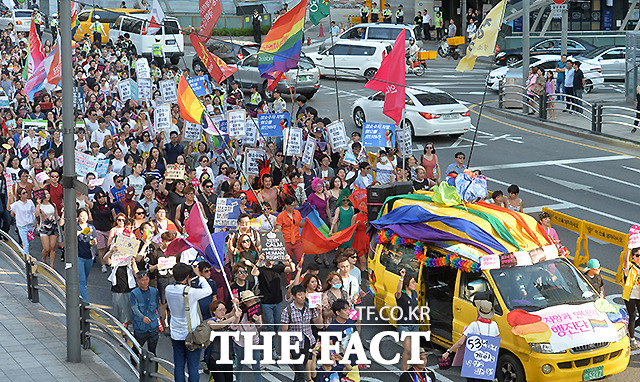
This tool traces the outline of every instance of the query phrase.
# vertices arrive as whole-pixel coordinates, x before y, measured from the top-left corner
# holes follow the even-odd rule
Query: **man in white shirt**
[[[135,163],[133,166],[133,173],[126,178],[125,184],[134,188],[135,194],[134,199],[137,200],[141,198],[143,190],[146,184],[145,178],[141,175],[143,171],[143,167],[141,163]]]
[[[92,132],[91,139],[92,142],[96,142],[100,144],[102,146],[105,138],[108,136],[112,136],[110,131],[106,129],[107,125],[105,118],[101,117],[97,120],[98,124],[98,129]]]
[[[342,279],[342,287],[347,293],[352,304],[359,300],[360,294],[360,286],[357,281],[356,277],[350,274],[351,268],[351,264],[347,257],[342,256],[338,260],[338,272]]]
[[[200,320],[198,300],[206,297],[212,294],[212,289],[210,285],[200,273],[198,267],[191,267],[182,263],[178,263],[173,268],[173,273],[176,283],[166,287],[165,292],[168,307],[171,312],[170,326],[171,330],[171,340],[173,349],[175,370],[175,374],[184,375],[184,369],[186,364],[190,378],[190,380],[199,380],[199,362],[201,358],[201,349],[196,349],[191,351],[187,349],[185,342],[186,337],[189,332],[194,329],[200,324]],[[191,284],[192,277],[190,278],[191,272],[194,272],[198,281],[198,288],[191,288],[187,286]],[[185,300],[185,294],[187,297],[189,316],[188,320]]]
[[[430,31],[431,27],[430,25],[431,21],[431,17],[428,13],[426,9],[425,8],[424,12],[422,24],[424,39],[429,40],[431,40]]]
[[[93,108],[89,109],[89,110],[85,119],[85,125],[87,129],[88,132],[91,133],[99,128],[97,119],[98,117],[97,111]]]
[[[90,147],[89,148],[89,143],[86,138],[86,132],[84,128],[79,128],[76,133],[75,138],[76,138],[75,149],[82,152],[89,151]]]
[[[37,137],[33,127],[30,127],[27,136],[23,137],[20,141],[20,143],[19,147],[22,148],[26,145],[28,144],[30,148],[40,149],[40,145],[39,144],[40,140],[38,136]]]

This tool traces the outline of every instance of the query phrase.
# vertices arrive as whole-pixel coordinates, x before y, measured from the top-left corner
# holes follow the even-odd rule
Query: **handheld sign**
[[[44,183],[46,180],[50,179],[49,175],[44,171],[43,171],[35,175],[36,180],[40,183]]]
[[[269,232],[267,233],[261,233],[260,237],[261,239],[262,251],[265,256],[265,260],[276,261],[283,261],[287,254],[284,241],[284,236],[282,232]]]
[[[245,174],[250,175],[259,176],[259,167],[258,165],[259,161],[263,160],[265,152],[261,149],[257,149],[247,148],[245,151]]]
[[[156,130],[167,129],[171,128],[172,121],[171,118],[171,104],[158,104],[154,111],[154,118],[155,126]]]
[[[394,147],[395,137],[395,125],[383,123],[373,123],[365,122],[363,125],[363,138],[362,145],[366,147]]]
[[[312,166],[316,142],[315,138],[309,136],[307,139],[302,156],[302,160],[301,158],[302,163],[310,167]]]
[[[258,134],[257,127],[258,121],[250,117],[250,118],[246,120],[246,135],[244,141],[245,146],[256,146],[258,139]]]
[[[128,236],[121,234],[116,236],[115,244],[120,252],[129,256],[134,256],[137,254],[140,242],[135,236]]]
[[[174,164],[170,164],[172,165],[167,165],[165,173],[165,178],[168,180],[177,180],[181,179],[184,180],[185,178],[185,167],[184,165]]]
[[[108,167],[110,162],[110,159],[106,158],[102,159],[98,159],[97,164],[95,168],[95,174],[97,178],[101,178],[105,177],[108,171]]]
[[[334,150],[342,150],[347,148],[348,144],[345,127],[343,121],[339,120],[326,126],[330,140],[331,146]]]
[[[495,376],[498,354],[500,346],[500,337],[496,337],[472,334],[467,339],[465,343],[465,349],[461,375],[463,377],[480,379],[493,381]]]
[[[137,82],[132,79],[130,79],[131,98],[132,100],[137,102],[139,101],[138,96],[138,86]]]
[[[174,256],[162,256],[158,257],[158,269],[162,269],[162,270],[166,269],[170,269],[177,264],[177,258]]]
[[[227,123],[227,128],[229,135],[231,139],[243,138],[246,134],[245,130],[246,126],[245,117],[245,112],[242,108],[237,110],[232,110],[228,112]]]
[[[283,144],[284,146],[284,156],[298,156],[302,155],[303,147],[302,148],[303,138],[303,134],[302,129],[298,128],[289,128],[284,130]]]
[[[398,144],[400,151],[401,157],[407,157],[412,155],[413,148],[412,147],[412,142],[411,131],[407,129],[398,130],[397,138]]]
[[[323,294],[324,293],[318,292],[314,293],[308,293],[307,297],[309,304],[309,309],[313,309],[322,304]]]
[[[137,78],[140,79],[151,79],[151,76],[149,64],[146,58],[142,57],[137,60],[136,63],[135,69]]]
[[[216,201],[216,208],[214,218],[214,227],[221,228],[227,227],[232,228],[237,228],[238,223],[237,220],[240,213],[240,199],[222,198],[218,198]]]
[[[33,190],[32,192],[33,200],[44,199],[45,195],[44,191],[45,191],[44,187],[43,189]]]
[[[198,141],[201,139],[202,133],[202,126],[188,121],[185,121],[184,125],[183,134],[183,139],[186,140],[194,141]]]
[[[162,99],[164,103],[177,103],[177,91],[176,84],[174,80],[165,80],[159,82],[161,95],[162,95]]]
[[[118,82],[117,86],[118,92],[120,99],[122,102],[126,102],[127,100],[131,99],[131,82],[128,78],[127,80],[123,80],[119,82]]]
[[[284,113],[267,113],[258,115],[258,122],[260,130],[263,136],[268,137],[272,137],[283,136],[283,130],[291,125],[291,117],[290,113],[286,112]]]
[[[138,100],[141,101],[147,101],[151,100],[152,92],[152,83],[151,79],[147,78],[138,78],[137,84],[138,92]]]
[[[78,176],[85,177],[90,172],[94,172],[98,162],[98,158],[84,153],[79,151],[75,151],[75,166],[76,172]]]
[[[110,261],[111,265],[112,268],[116,268],[120,266],[125,266],[131,263],[132,255],[130,255],[120,252],[122,251],[118,251],[113,253],[110,257]]]
[[[197,97],[204,96],[211,93],[210,86],[208,79],[208,75],[201,76],[193,77],[186,79],[191,88],[194,92]]]

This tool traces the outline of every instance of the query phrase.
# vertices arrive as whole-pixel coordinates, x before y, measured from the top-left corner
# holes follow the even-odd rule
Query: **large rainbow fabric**
[[[550,238],[538,229],[536,220],[525,214],[513,212],[507,209],[482,202],[474,203],[467,203],[455,206],[445,206],[433,202],[433,192],[419,192],[409,195],[400,195],[387,198],[381,212],[379,219],[371,222],[380,229],[390,229],[395,233],[401,236],[411,237],[425,230],[425,235],[434,229],[443,231],[458,238],[459,242],[470,247],[472,253],[497,254],[531,249],[552,244]],[[406,236],[404,230],[409,230],[412,235]],[[468,256],[476,261],[476,256]]]
[[[77,19],[77,12],[78,11],[74,10],[71,19],[71,31],[72,41],[75,37],[75,35],[80,24],[79,23]]]
[[[272,78],[272,72],[279,71],[285,73],[290,69],[296,67],[300,57],[303,35],[303,30],[305,14],[307,6],[307,0],[302,0],[298,5],[276,20],[262,42],[258,59],[260,75],[264,78]]]
[[[204,108],[201,102],[195,94],[186,80],[182,75],[179,81],[177,95],[178,103],[182,117],[187,121],[197,124],[202,124],[202,121],[204,112]]]

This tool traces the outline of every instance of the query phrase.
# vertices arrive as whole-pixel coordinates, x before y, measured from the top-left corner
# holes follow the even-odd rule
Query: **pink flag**
[[[60,83],[61,79],[61,71],[60,48],[60,35],[58,34],[57,40],[52,52],[45,58],[44,63],[45,69],[47,72],[47,77],[43,87],[49,91],[51,91]]]
[[[397,37],[392,50],[383,60],[375,76],[365,84],[365,88],[384,92],[385,96],[383,111],[384,114],[395,121],[399,125],[402,118],[402,112],[405,106],[405,30],[403,29]]]
[[[32,20],[28,39],[29,49],[29,55],[27,63],[27,71],[25,79],[30,78],[44,59],[44,56],[40,39],[36,31],[35,23],[32,18]]]
[[[201,22],[200,31],[201,39],[206,42],[206,41],[211,35],[213,29],[223,11],[222,7],[221,0],[199,0],[199,9],[201,18]]]

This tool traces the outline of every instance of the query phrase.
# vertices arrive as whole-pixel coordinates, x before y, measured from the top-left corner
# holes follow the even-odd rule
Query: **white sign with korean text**
[[[310,167],[313,163],[316,141],[314,137],[308,137],[306,142],[302,156],[302,163]]]
[[[157,130],[164,129],[170,129],[172,124],[171,111],[171,104],[160,104],[155,107],[154,113],[154,117],[155,127]]]
[[[298,156],[302,155],[303,147],[303,134],[302,129],[298,128],[288,128],[284,130],[283,142],[284,152],[284,156]]]
[[[123,80],[118,83],[117,86],[118,92],[120,99],[122,102],[126,102],[127,100],[131,99],[131,82],[127,79],[128,80]]]
[[[333,150],[342,150],[347,148],[348,144],[345,127],[344,123],[340,119],[326,126],[328,132],[331,145]]]
[[[150,67],[148,62],[146,58],[142,57],[137,60],[135,69],[136,71],[136,75],[138,79],[149,79],[151,78]]]
[[[399,129],[397,135],[398,145],[401,151],[401,157],[408,157],[412,155],[413,148],[412,147],[412,142],[411,131],[407,129]]]
[[[138,88],[138,100],[141,101],[147,101],[151,100],[152,92],[152,83],[151,79],[147,78],[138,78],[137,82]]]
[[[174,80],[165,80],[159,82],[161,95],[164,103],[177,103],[177,91],[176,84]]]
[[[246,127],[245,112],[242,108],[238,110],[232,110],[228,112],[227,127],[229,135],[231,139],[243,138],[246,134]]]
[[[188,121],[185,121],[183,129],[183,139],[193,141],[197,141],[201,139],[202,131],[202,126]]]
[[[261,149],[257,149],[247,148],[245,152],[245,174],[250,175],[259,176],[259,168],[258,164],[264,157],[265,152]]]
[[[246,135],[244,139],[244,143],[245,147],[250,146],[256,146],[258,139],[258,132],[257,127],[258,121],[250,117],[246,121]]]

